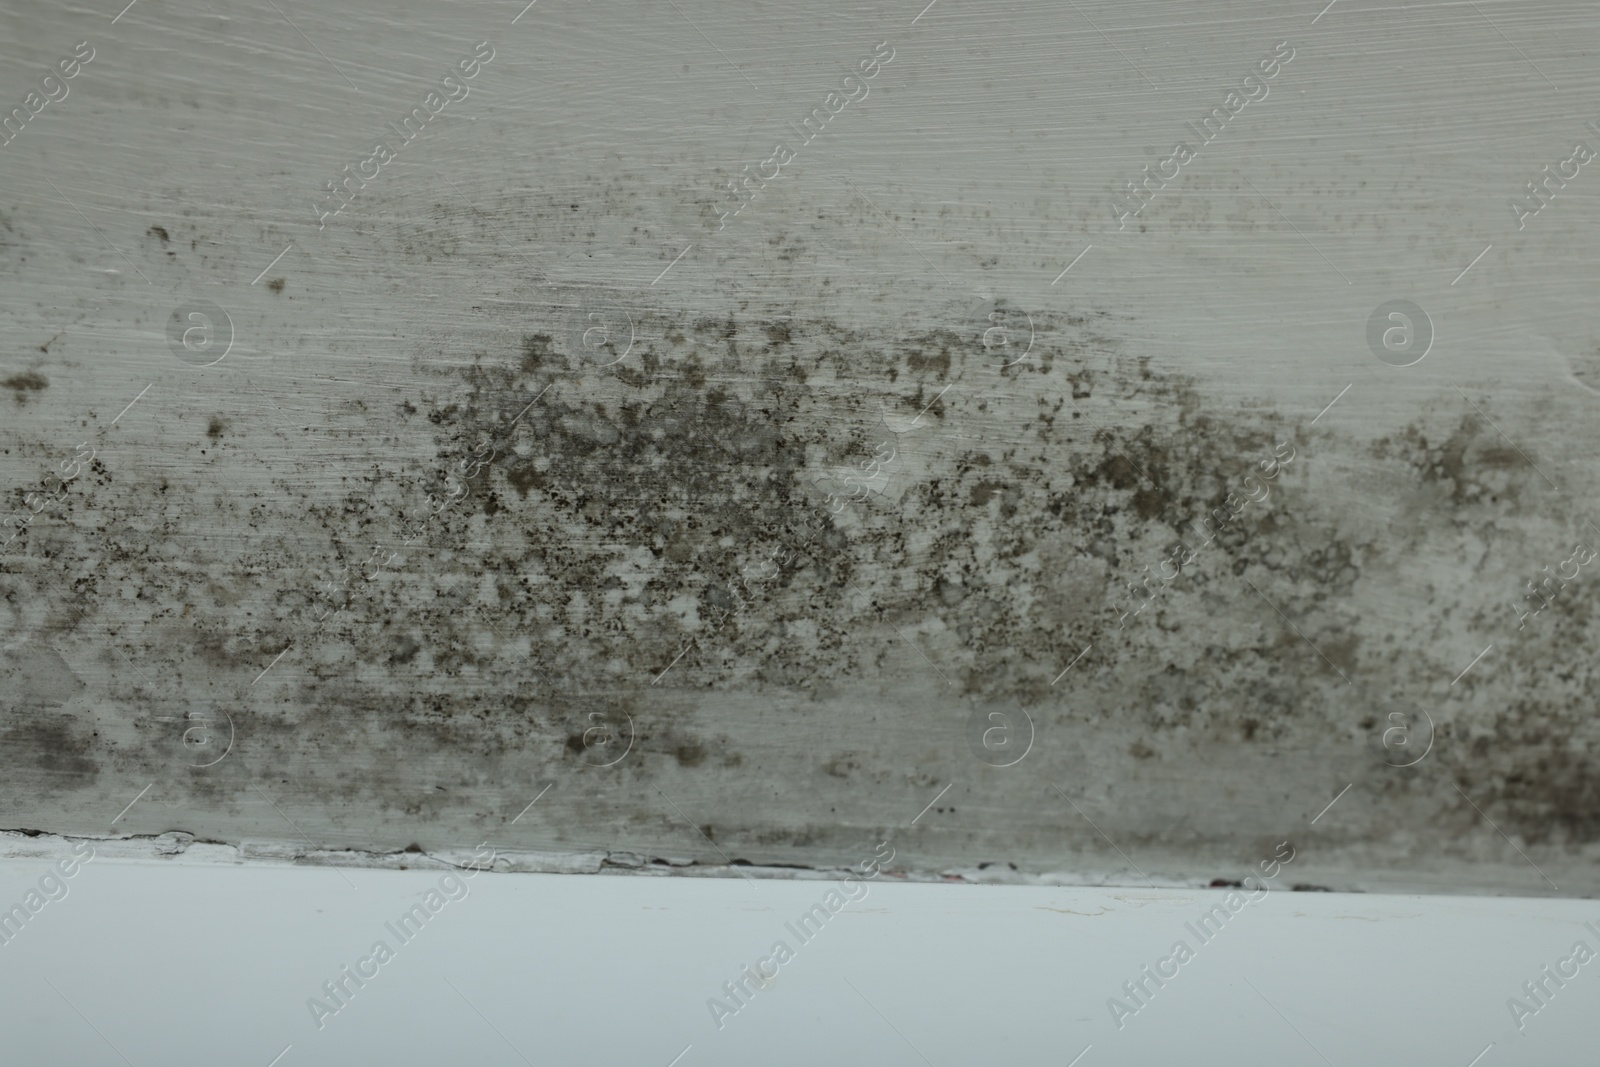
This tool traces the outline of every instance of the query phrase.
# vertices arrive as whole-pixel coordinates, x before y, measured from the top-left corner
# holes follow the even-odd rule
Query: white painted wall
[[[840,882],[481,874],[453,884],[415,940],[403,946],[385,927],[455,872],[441,866],[401,871],[224,866],[196,855],[136,862],[104,851],[65,882],[68,895],[45,906],[0,952],[8,1063],[183,1067],[225,1063],[264,1067],[282,1052],[281,1066],[572,1063],[655,1067],[763,1063],[999,1064],[1063,1067],[1086,1049],[1079,1067],[1158,1064],[1430,1064],[1489,1067],[1584,1062],[1592,1056],[1600,963],[1589,964],[1518,1032],[1505,1002],[1581,941],[1600,949],[1595,902],[1265,892],[1203,944],[1188,930],[1225,892],[903,885],[885,876],[843,888],[856,897],[803,943],[787,929]],[[306,1004],[343,965],[354,965],[381,938],[398,951],[319,1031]],[[718,1028],[706,1003],[783,939],[796,951],[771,982]],[[1106,1002],[1184,939],[1195,954],[1119,1031]],[[35,856],[0,860],[0,903],[20,902],[66,847],[40,838]]]

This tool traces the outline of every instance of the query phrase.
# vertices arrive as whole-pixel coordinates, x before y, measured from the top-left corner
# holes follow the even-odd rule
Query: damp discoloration
[[[17,404],[22,405],[28,402],[30,395],[43,391],[49,387],[49,379],[34,370],[13,375],[0,381],[0,387],[10,389]]]
[[[36,712],[29,719],[8,725],[0,734],[0,743],[7,753],[10,788],[15,790],[28,789],[56,796],[92,786],[100,772],[105,749],[95,738],[76,728],[71,719],[58,713]]]
[[[315,482],[275,479],[272,494],[199,492],[96,460],[13,562],[17,632],[35,625],[99,668],[134,660],[97,717],[77,691],[55,691],[50,706],[106,727],[104,741],[64,728],[18,736],[21,753],[53,745],[52,780],[87,789],[104,767],[156,778],[222,820],[245,817],[247,785],[294,776],[294,795],[334,810],[371,810],[432,845],[451,839],[496,782],[560,771],[584,813],[534,828],[548,847],[610,847],[634,833],[667,840],[687,827],[660,795],[698,813],[727,854],[756,863],[848,850],[855,837],[809,797],[840,791],[872,811],[917,810],[964,767],[956,724],[974,708],[1023,709],[1038,729],[1038,766],[1133,783],[1149,823],[1115,828],[1119,844],[1151,857],[1178,854],[1198,833],[1245,848],[1269,834],[1250,818],[1218,824],[1161,783],[1189,768],[1243,760],[1257,775],[1330,744],[1359,754],[1381,721],[1365,710],[1406,692],[1417,651],[1360,609],[1374,588],[1425,589],[1417,554],[1443,554],[1474,573],[1494,573],[1500,557],[1469,550],[1473,529],[1513,526],[1533,503],[1528,479],[1479,416],[1441,407],[1358,449],[1268,404],[1221,413],[1197,382],[1136,353],[1125,318],[1097,307],[1035,316],[1035,353],[1018,365],[996,369],[971,328],[895,329],[752,305],[693,315],[634,309],[634,349],[616,365],[598,368],[572,340],[570,302],[557,301],[504,343],[414,360],[412,386],[390,399],[350,396],[319,441],[341,450],[367,425],[399,450]],[[1581,849],[1599,841],[1581,727],[1560,710],[1585,683],[1573,669],[1517,676],[1522,700],[1441,711],[1436,773],[1453,775],[1502,827],[1530,843]],[[208,565],[178,575],[145,559],[139,516],[160,509],[250,531],[238,546],[192,541]],[[171,706],[227,707],[241,731],[236,751],[204,773],[175,763]],[[1292,451],[1265,500],[1250,503],[1165,584],[1150,575],[1268,459]],[[1360,463],[1375,499],[1398,501],[1379,522],[1322,499],[1335,460]],[[949,835],[924,863],[995,838],[951,795],[922,820]],[[700,779],[716,794],[793,790],[792,812],[742,819],[695,793]],[[1522,670],[1590,633],[1588,608],[1570,596]],[[1039,869],[1030,843],[1079,830],[1074,811],[1037,811],[1007,839]],[[1427,805],[1416,785],[1370,760],[1347,774],[1390,802]],[[232,413],[203,417],[208,446],[246,434]],[[1473,834],[1465,805],[1442,802],[1437,814]],[[850,470],[870,487],[861,500],[841,500]],[[423,789],[405,771],[421,761],[439,774]],[[1103,846],[1088,837],[1074,846],[1092,867]],[[864,730],[862,747],[825,740]]]
[[[717,216],[725,182],[783,131],[739,113],[737,77],[631,47],[631,76],[679,89],[552,102],[547,138],[508,137],[503,101],[538,96],[545,66],[496,60],[475,93],[322,229],[305,205],[330,175],[314,158],[238,132],[261,83],[192,108],[170,93],[113,93],[50,139],[61,160],[143,177],[0,204],[0,262],[15,357],[0,379],[37,374],[49,387],[0,390],[0,715],[71,727],[0,752],[0,799],[23,825],[98,831],[144,786],[158,783],[117,827],[238,839],[293,835],[262,791],[320,843],[386,848],[466,844],[634,851],[724,862],[698,834],[750,862],[850,862],[885,838],[919,872],[1014,861],[1022,875],[1132,876],[1064,794],[1152,876],[1217,876],[1270,851],[1349,784],[1295,870],[1308,886],[1427,885],[1546,891],[1490,820],[1564,887],[1597,888],[1591,800],[1593,598],[1587,573],[1520,630],[1512,605],[1520,585],[1583,537],[1593,485],[1595,337],[1563,295],[1589,279],[1581,218],[1534,241],[1474,231],[1488,186],[1466,171],[1398,214],[1379,192],[1406,128],[1364,108],[1319,108],[1317,142],[1245,179],[1223,145],[1140,225],[1117,231],[1096,191],[1176,120],[1163,94],[1120,94],[1114,110],[1008,138],[992,98],[948,96],[910,47],[874,93],[725,227]],[[229,149],[244,184],[221,203],[117,130],[144,121]],[[1362,331],[1380,301],[1408,295],[1434,316],[1439,345],[1413,369],[1373,362]],[[236,345],[217,366],[178,365],[161,335],[175,305],[204,298],[226,308]],[[1164,563],[1283,444],[1296,452],[1280,477],[1173,575]],[[964,724],[988,712],[1030,718],[1034,747],[1011,769],[976,762]],[[319,76],[290,81],[284,116],[316,108],[328,144],[369,143],[371,115],[321,105]],[[219,710],[238,726],[237,746],[209,770],[182,761],[184,717]],[[1391,708],[1434,716],[1434,748],[1414,771],[1384,765]],[[1035,335],[1027,357],[1009,367],[982,340],[996,308],[1026,311]],[[1298,143],[1312,98],[1288,93],[1257,116],[1262,144]],[[98,769],[40,800],[40,745]],[[391,18],[372,25],[387,53],[420,56],[429,29]],[[1214,19],[1200,44],[1219,56],[1236,47],[1238,19]],[[602,350],[584,350],[588,311],[615,310]],[[993,163],[1015,147],[1036,164],[997,184]],[[540,17],[557,56],[582,19]],[[100,451],[64,488],[60,474],[81,441]],[[1064,67],[1040,96],[1074,100],[1074,73]],[[783,78],[811,78],[817,59],[800,50]]]

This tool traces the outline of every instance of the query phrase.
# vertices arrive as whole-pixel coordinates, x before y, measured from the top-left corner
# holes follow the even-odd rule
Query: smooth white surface
[[[366,953],[391,920],[450,872],[231,868],[184,860],[139,864],[99,856],[70,880],[68,896],[45,907],[0,953],[0,1003],[5,1004],[6,1064],[258,1065],[278,1064],[632,1064],[655,1067],[702,1065],[764,1063],[1052,1065],[1062,1067],[1089,1046],[1078,1067],[1124,1064],[1431,1064],[1488,1066],[1581,1062],[1592,1046],[1598,962],[1586,967],[1517,1035],[1505,1001],[1580,939],[1600,945],[1580,924],[1600,919],[1595,902],[1271,892],[1236,915],[1118,1032],[1105,1001],[1170,947],[1224,893],[895,884],[882,877],[826,924],[720,1032],[705,1001],[769,951],[791,922],[822,898],[833,882],[479,874],[319,1032],[305,1003],[325,980]],[[40,857],[0,861],[0,902],[19,901],[57,853],[42,841]]]

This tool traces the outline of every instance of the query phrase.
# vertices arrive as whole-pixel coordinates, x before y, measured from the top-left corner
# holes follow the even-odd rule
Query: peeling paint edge
[[[687,857],[649,856],[637,852],[599,850],[575,852],[495,850],[490,867],[481,866],[481,853],[466,849],[377,851],[309,848],[281,842],[226,842],[202,839],[183,831],[112,837],[62,835],[30,829],[0,829],[0,860],[52,862],[70,854],[73,844],[85,841],[93,844],[97,857],[117,862],[173,862],[202,866],[301,867],[339,869],[396,870],[451,868],[507,873],[661,876],[700,878],[741,878],[792,881],[835,881],[853,871],[848,866],[762,866],[746,863],[706,864]],[[1119,880],[1114,872],[1060,872],[1025,874],[996,863],[983,866],[933,871],[885,869],[882,876],[899,883],[1152,890],[1163,892],[1216,888],[1224,882],[1206,876],[1184,879],[1158,879],[1154,884]],[[1328,891],[1322,886],[1297,886],[1293,889]]]

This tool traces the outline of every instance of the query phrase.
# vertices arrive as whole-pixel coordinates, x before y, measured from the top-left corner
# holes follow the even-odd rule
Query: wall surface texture
[[[890,839],[909,878],[1166,886],[1237,880],[1292,842],[1295,884],[1338,889],[1584,896],[1600,891],[1597,690],[1600,396],[1597,11],[1580,3],[877,3],[708,5],[650,0],[317,4],[138,0],[130,7],[0,3],[0,606],[0,827],[86,837],[162,835],[371,863],[373,853],[494,848],[521,869],[849,867]]]

